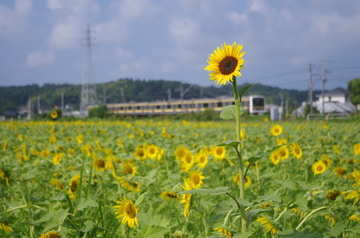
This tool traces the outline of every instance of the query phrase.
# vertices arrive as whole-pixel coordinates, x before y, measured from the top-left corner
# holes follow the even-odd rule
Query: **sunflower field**
[[[33,238],[68,237],[142,237],[146,238],[237,237],[360,237],[360,212],[359,208],[360,190],[360,130],[357,122],[300,121],[288,122],[255,121],[251,118],[241,123],[241,147],[246,169],[244,174],[245,188],[245,199],[239,199],[239,175],[237,167],[236,153],[231,147],[234,132],[233,121],[213,122],[200,122],[152,119],[120,121],[88,121],[0,122],[0,237],[29,237]],[[245,217],[246,231],[240,229],[241,217]]]

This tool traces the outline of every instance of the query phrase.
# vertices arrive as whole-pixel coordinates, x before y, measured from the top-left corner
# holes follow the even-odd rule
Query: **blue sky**
[[[53,83],[60,84],[65,83],[82,84],[86,59],[85,35],[87,24],[90,24],[93,42],[92,53],[92,74],[93,82],[98,83],[113,81],[121,78],[174,80],[206,86],[216,85],[208,78],[208,72],[203,70],[209,55],[217,47],[224,43],[230,44],[235,41],[244,45],[246,63],[242,71],[243,75],[237,82],[256,83],[284,88],[305,90],[308,86],[308,71],[309,63],[313,64],[313,82],[315,90],[321,88],[319,77],[323,63],[326,68],[326,88],[331,89],[338,86],[347,87],[347,81],[360,76],[360,1],[356,0],[189,0],[36,0],[1,0],[0,8],[0,86]]]

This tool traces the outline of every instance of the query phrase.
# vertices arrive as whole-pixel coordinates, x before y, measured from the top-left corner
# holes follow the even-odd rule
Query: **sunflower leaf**
[[[228,146],[235,147],[235,148],[240,144],[244,142],[245,141],[240,141],[232,140],[230,141],[226,141],[219,144],[216,146]]]
[[[248,85],[244,87],[240,90],[239,94],[240,100],[242,97],[247,91],[249,89],[256,84],[251,84],[249,85]]]
[[[220,114],[220,118],[226,120],[228,120],[235,119],[236,111],[236,106],[234,105],[229,105],[224,107],[223,107],[221,112]],[[241,108],[240,109],[240,116],[244,114],[245,112],[245,110]]]
[[[223,108],[220,114],[220,118],[226,120],[235,119],[235,105],[230,105],[223,107]]]
[[[220,188],[210,189],[197,189],[182,191],[177,194],[191,194],[208,195],[218,195],[225,194],[229,191],[229,187],[218,187]]]

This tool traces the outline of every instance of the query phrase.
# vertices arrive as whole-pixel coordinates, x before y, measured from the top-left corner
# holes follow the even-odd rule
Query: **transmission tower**
[[[88,24],[86,31],[86,62],[84,68],[83,82],[82,84],[81,99],[80,112],[82,116],[87,116],[88,112],[88,106],[92,105],[96,105],[96,89],[92,79],[93,74],[92,71],[92,43],[91,30],[89,25]]]

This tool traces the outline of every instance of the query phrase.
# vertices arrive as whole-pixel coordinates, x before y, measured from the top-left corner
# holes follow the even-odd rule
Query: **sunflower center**
[[[136,213],[136,209],[134,205],[130,203],[127,203],[125,207],[125,211],[127,215],[131,218],[135,218],[137,211]]]
[[[220,72],[224,75],[228,75],[234,72],[237,66],[238,60],[237,58],[231,56],[227,56],[220,62],[219,67]]]

